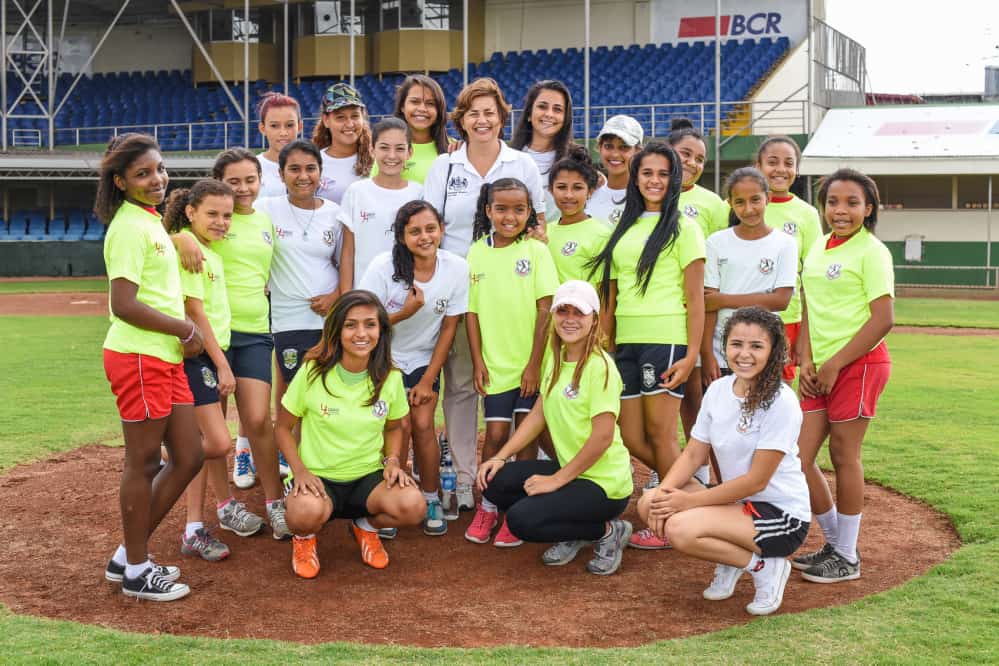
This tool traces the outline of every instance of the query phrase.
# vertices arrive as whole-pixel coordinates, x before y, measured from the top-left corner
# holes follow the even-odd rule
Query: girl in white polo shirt
[[[348,186],[355,181],[369,176],[374,162],[372,154],[371,139],[366,107],[357,91],[349,85],[343,82],[332,85],[324,94],[321,104],[322,115],[313,132],[312,141],[322,152],[322,176],[316,195],[339,204]]]
[[[452,153],[439,155],[425,178],[423,198],[439,210],[445,223],[445,230],[441,248],[465,258],[471,245],[478,196],[484,183],[491,183],[501,178],[516,178],[527,186],[534,209],[543,212],[545,204],[544,187],[536,164],[528,155],[509,147],[499,139],[510,112],[510,107],[495,81],[487,77],[474,80],[459,93],[451,119],[464,144]],[[444,410],[447,432],[458,476],[457,499],[462,510],[474,509],[472,486],[475,478],[478,396],[474,388],[472,362],[464,326],[459,326],[453,350],[444,369]]]

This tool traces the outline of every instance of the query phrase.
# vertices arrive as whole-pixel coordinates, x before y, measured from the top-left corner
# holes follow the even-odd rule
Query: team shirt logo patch
[[[271,245],[272,243],[272,238],[270,232],[266,231],[262,231],[261,233],[264,241],[267,245]]]
[[[289,230],[279,227],[275,227],[275,232],[278,238],[282,240],[289,239],[293,236],[293,231]]]
[[[752,415],[741,414],[739,421],[736,426],[737,431],[741,434],[747,433],[750,429],[752,425]]]
[[[565,244],[560,251],[563,256],[573,256],[578,248],[578,242],[569,240]]]
[[[470,275],[470,281],[471,285],[476,285],[484,279],[486,273],[474,273]]]
[[[794,235],[797,233],[798,227],[795,222],[785,222],[783,226],[783,231],[790,235]]]
[[[157,256],[165,256],[165,245],[159,242],[154,242],[153,247],[155,252]]]
[[[573,400],[577,398],[579,394],[577,389],[571,384],[567,384],[563,391],[564,397],[569,400]]]
[[[216,274],[212,271],[208,271],[206,274],[209,281],[213,283],[216,281]]]
[[[374,403],[372,408],[372,412],[375,417],[380,419],[386,416],[388,411],[387,403],[383,400],[379,400]]]
[[[531,263],[530,259],[519,259],[516,263],[515,270],[516,274],[521,277],[528,276],[531,271]]]
[[[830,280],[834,280],[841,276],[841,272],[842,264],[838,263],[834,263],[829,265],[826,272],[826,277]]]
[[[372,220],[376,217],[376,213],[372,211],[361,211],[359,215],[362,224],[368,222]]]
[[[334,233],[332,229],[328,229],[323,232],[323,242],[327,245],[332,247],[334,245],[335,239]]]
[[[772,272],[774,265],[774,261],[769,258],[761,258],[759,265],[759,269],[760,273],[766,275]]]
[[[339,414],[339,409],[334,407],[330,407],[325,403],[320,405],[320,415],[325,418]]]
[[[447,186],[447,196],[467,193],[468,189],[468,179],[465,177],[456,175],[451,178]]]
[[[210,389],[213,389],[217,387],[217,381],[215,376],[210,369],[206,367],[202,367],[201,370],[203,382],[206,387]]]
[[[642,367],[642,384],[645,389],[650,389],[654,387],[656,383],[655,368],[652,364],[644,364]]]
[[[699,215],[699,210],[694,206],[689,204],[684,207],[684,214],[689,217],[693,218],[697,218]]]
[[[450,299],[444,298],[440,298],[435,300],[434,313],[439,315],[445,313]]]
[[[282,350],[282,363],[286,369],[291,370],[298,366],[298,350],[294,348],[287,348]]]
[[[623,208],[616,208],[611,211],[608,217],[608,221],[613,225],[617,225],[621,217],[623,212]]]

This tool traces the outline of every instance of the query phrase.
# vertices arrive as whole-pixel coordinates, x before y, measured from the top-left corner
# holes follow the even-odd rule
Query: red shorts
[[[798,361],[795,349],[800,331],[800,322],[790,323],[785,324],[785,331],[788,345],[787,358],[787,362],[783,369],[782,376],[785,381],[792,382],[795,378]]]
[[[193,404],[193,398],[182,363],[172,364],[153,356],[131,353],[122,353],[104,349],[103,354],[105,372],[117,401],[120,416],[123,421],[132,422],[164,418],[171,414],[173,405]]]
[[[891,360],[885,343],[881,342],[876,348],[845,367],[840,371],[832,389],[829,394],[813,398],[802,398],[799,403],[803,412],[827,411],[828,422],[843,422],[863,418],[874,418],[878,399],[889,379],[891,367]]]

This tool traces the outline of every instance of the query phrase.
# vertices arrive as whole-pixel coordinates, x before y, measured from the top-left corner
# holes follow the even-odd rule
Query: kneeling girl
[[[427,506],[413,480],[401,469],[399,455],[402,443],[402,419],[410,412],[401,373],[391,366],[389,317],[374,294],[359,290],[342,295],[327,317],[319,343],[307,352],[305,364],[292,380],[283,398],[276,428],[276,439],[293,472],[293,480],[286,502],[288,527],[294,535],[292,569],[302,578],[314,578],[320,570],[316,547],[316,533],[332,518],[352,519],[349,529],[360,547],[363,563],[378,569],[388,566],[388,556],[379,539],[377,529],[420,524]],[[297,444],[293,432],[301,421],[301,444]]]
[[[680,458],[670,469],[660,487],[640,498],[638,512],[655,534],[668,539],[674,549],[717,564],[713,581],[702,596],[714,602],[730,598],[743,571],[751,572],[756,591],[754,599],[745,609],[754,616],[773,613],[780,607],[792,565],[786,558],[798,549],[807,534],[811,518],[807,486],[800,465],[797,443],[802,417],[794,392],[781,379],[786,351],[783,325],[779,317],[755,305],[737,310],[727,322],[724,334],[725,357],[733,374],[714,381],[707,387],[692,436]],[[715,453],[722,483],[707,489],[691,477],[708,458],[709,451]]]
[[[519,539],[537,542],[558,542],[542,555],[545,565],[557,566],[569,563],[584,546],[595,542],[594,556],[586,568],[593,574],[608,575],[619,569],[622,553],[632,532],[632,524],[618,518],[627,506],[632,489],[630,458],[617,425],[622,381],[612,358],[603,349],[597,293],[591,284],[576,279],[562,284],[555,293],[552,309],[554,321],[550,338],[551,355],[545,365],[540,396],[528,416],[502,448],[479,467],[478,484],[485,498],[506,512],[507,528]],[[529,460],[505,462],[535,439],[548,427],[558,461]]]

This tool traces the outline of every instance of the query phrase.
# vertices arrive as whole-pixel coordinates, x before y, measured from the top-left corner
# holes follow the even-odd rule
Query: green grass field
[[[0,606],[0,652],[4,662],[97,663],[274,663],[305,659],[332,662],[588,663],[635,663],[651,661],[729,663],[821,661],[835,663],[985,663],[999,661],[999,646],[994,638],[999,620],[999,570],[993,565],[999,554],[999,456],[994,373],[983,360],[999,353],[999,338],[963,337],[960,344],[941,344],[940,336],[894,335],[889,342],[894,360],[893,376],[864,450],[867,477],[930,503],[951,517],[965,544],[946,562],[903,586],[847,606],[768,618],[722,632],[628,649],[531,649],[514,647],[476,650],[431,650],[336,643],[312,646],[266,641],[209,639],[131,634],[91,626],[19,616]],[[1,317],[9,352],[0,363],[0,394],[10,396],[0,414],[0,470],[94,441],[119,442],[114,403],[101,369],[100,343],[107,323],[100,317],[59,318]],[[669,599],[650,599],[649,613]],[[401,612],[419,612],[401,600]]]
[[[42,293],[71,292],[108,292],[108,283],[105,277],[97,278],[41,280],[9,281],[0,281],[0,295],[9,294]]]
[[[970,300],[931,298],[900,298],[895,301],[896,325],[913,326],[990,328],[999,329],[999,300]]]

